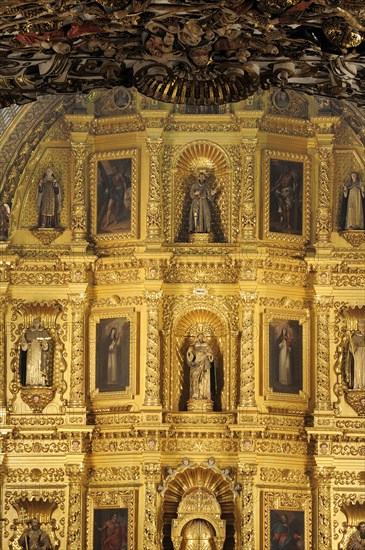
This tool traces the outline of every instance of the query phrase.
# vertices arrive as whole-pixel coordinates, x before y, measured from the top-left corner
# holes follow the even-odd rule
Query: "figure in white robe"
[[[195,343],[188,348],[187,355],[187,362],[190,369],[190,399],[211,399],[211,370],[214,360],[214,355],[211,347],[206,341],[205,343],[203,334],[199,334]]]
[[[358,172],[352,172],[350,176],[350,181],[345,184],[343,190],[343,194],[346,208],[345,217],[345,223],[344,230],[362,230],[365,228],[364,215],[365,184],[361,181]]]
[[[292,384],[292,376],[291,353],[292,355],[291,339],[289,335],[286,327],[284,327],[280,336],[278,344],[279,352],[279,383],[283,385],[287,386]]]
[[[47,330],[42,326],[39,317],[33,320],[33,325],[27,329],[20,342],[21,350],[26,352],[26,361],[25,384],[31,386],[39,385],[44,386],[49,386],[49,370],[50,348],[50,336]]]
[[[107,384],[114,384],[118,381],[117,377],[118,357],[118,348],[120,344],[120,337],[117,333],[117,330],[114,326],[111,330],[108,345],[108,351],[107,374]]]
[[[354,379],[353,390],[365,390],[365,320],[358,321],[358,329],[352,336],[350,342],[350,350],[353,356],[354,364]]]

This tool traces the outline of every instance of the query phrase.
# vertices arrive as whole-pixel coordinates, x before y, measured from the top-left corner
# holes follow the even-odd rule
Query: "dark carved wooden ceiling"
[[[260,88],[284,87],[331,97],[348,99],[361,106],[365,105],[365,3],[357,0],[237,0],[212,1],[188,0],[0,0],[0,106],[33,101],[40,94],[76,92],[87,92],[93,89],[117,86],[136,87],[141,93],[162,101],[200,105],[221,104],[246,98]]]

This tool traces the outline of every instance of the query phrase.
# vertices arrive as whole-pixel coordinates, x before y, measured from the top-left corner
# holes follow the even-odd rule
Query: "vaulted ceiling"
[[[201,105],[220,104],[245,99],[261,88],[266,89],[273,86],[299,90],[309,93],[350,100],[359,106],[365,106],[365,3],[358,0],[226,0],[222,2],[206,0],[0,0],[0,107],[33,101],[41,94],[77,92],[86,92],[96,88],[109,88],[115,86],[135,87],[144,95],[166,102]]]

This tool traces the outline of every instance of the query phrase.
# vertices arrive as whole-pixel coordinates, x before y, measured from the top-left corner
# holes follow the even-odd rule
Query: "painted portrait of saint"
[[[270,232],[291,234],[296,235],[302,235],[303,229],[303,163],[278,159],[270,159],[270,198],[269,202],[270,214],[269,228]]]
[[[129,385],[130,373],[130,321],[125,318],[111,318],[109,319],[101,319],[96,326],[96,387],[102,392],[112,392],[123,391]]]
[[[280,510],[270,510],[270,550],[305,550],[304,529],[304,511]]]
[[[274,392],[285,393],[292,393],[296,394],[303,389],[302,356],[302,327],[298,320],[274,319],[269,326],[269,384]]]
[[[128,508],[120,508],[118,509],[94,509],[94,537],[93,550],[128,550]]]
[[[98,161],[97,166],[97,233],[121,233],[130,231],[131,227],[132,180],[131,176],[132,162],[132,158],[123,158],[119,159],[103,160]]]

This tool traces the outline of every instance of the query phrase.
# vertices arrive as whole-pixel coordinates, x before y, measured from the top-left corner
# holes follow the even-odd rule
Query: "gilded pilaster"
[[[85,380],[84,376],[85,370],[84,344],[85,328],[84,322],[85,306],[85,299],[79,296],[74,296],[70,298],[72,310],[72,337],[71,360],[71,370],[70,379],[72,383],[70,385],[70,396],[69,403],[71,407],[83,407],[85,403]]]
[[[254,481],[257,471],[257,465],[252,463],[242,463],[238,465],[238,478],[242,485],[241,502],[242,515],[241,518],[241,536],[240,547],[246,550],[256,550],[255,539],[254,508]]]
[[[76,241],[81,241],[85,240],[86,236],[87,217],[85,203],[85,165],[88,153],[88,149],[85,143],[71,143],[73,156],[75,161],[75,173],[73,189],[72,211],[71,216],[71,223],[73,238]]]
[[[143,464],[143,473],[145,477],[145,510],[143,536],[143,550],[156,550],[160,547],[157,535],[158,524],[157,501],[157,484],[160,480],[161,466],[157,463],[152,462]]]
[[[81,465],[77,464],[71,464],[66,466],[66,472],[69,482],[69,495],[68,518],[67,541],[67,546],[68,550],[80,550],[82,547],[82,508],[83,510],[82,501],[82,480],[83,470]]]
[[[5,320],[5,316],[7,304],[7,299],[5,296],[1,296],[0,299],[0,423],[3,423],[3,414],[5,414],[6,400],[6,365],[5,342],[5,331],[6,325]]]
[[[315,408],[318,410],[331,410],[330,380],[330,368],[331,363],[330,358],[330,313],[333,303],[333,298],[328,296],[317,296],[314,304],[316,323],[316,371],[317,375],[316,384],[316,399]]]
[[[242,329],[240,349],[240,382],[239,407],[248,407],[255,406],[255,376],[254,347],[255,340],[254,327],[255,329],[254,318],[255,306],[257,298],[257,293],[241,292],[241,296],[244,306],[242,320]]]
[[[317,152],[317,156],[319,163],[318,169],[319,173],[318,183],[319,187],[318,192],[318,203],[316,229],[316,236],[317,242],[329,242],[332,229],[330,200],[331,198],[330,182],[331,164],[331,160],[333,156],[333,147],[331,146],[320,146]]]
[[[255,156],[257,149],[257,139],[251,140],[243,140],[241,145],[243,156],[243,163],[244,169],[242,187],[242,218],[241,222],[242,232],[242,237],[245,239],[251,239],[255,237],[256,227],[256,208],[254,194],[254,178]]]
[[[160,176],[161,172],[160,167],[160,156],[162,149],[162,140],[147,138],[147,149],[150,155],[149,172],[149,192],[147,208],[147,239],[158,239],[161,237],[162,219],[162,206],[161,199]]]
[[[313,541],[313,545],[316,550],[328,550],[328,548],[332,548],[332,523],[331,519],[332,515],[332,480],[334,477],[334,467],[315,467],[313,473],[313,477],[315,488],[315,496],[317,503],[317,540]]]
[[[147,337],[147,358],[146,365],[145,388],[145,398],[144,405],[151,406],[160,406],[160,354],[159,331],[159,306],[161,298],[161,292],[153,292],[145,291],[145,297],[147,304],[147,324],[148,328]]]

